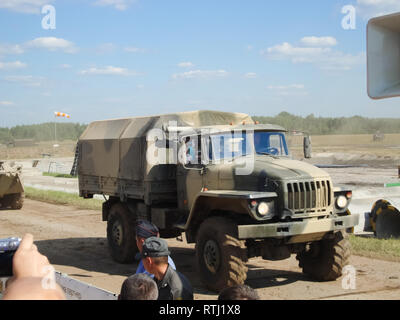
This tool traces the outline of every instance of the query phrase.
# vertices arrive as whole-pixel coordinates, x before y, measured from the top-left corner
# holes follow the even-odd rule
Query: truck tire
[[[18,194],[13,194],[13,198],[10,206],[11,206],[12,209],[17,210],[21,209],[23,206],[25,196],[24,193],[20,193]]]
[[[24,194],[22,193],[18,193],[16,194],[8,194],[4,196],[1,200],[1,207],[4,208],[10,208],[15,210],[20,209],[22,208],[24,200]]]
[[[336,232],[334,239],[322,240],[311,244],[309,250],[306,250],[298,254],[296,258],[299,262],[299,266],[303,269],[303,273],[318,281],[331,281],[335,280],[341,276],[343,267],[347,265],[351,254],[350,245],[346,234],[344,231]]]
[[[208,289],[218,292],[227,287],[239,284],[243,284],[247,276],[247,268],[245,264],[247,261],[246,249],[243,241],[237,240],[237,227],[235,223],[227,219],[219,217],[210,217],[202,223],[198,232],[196,244],[196,259],[201,279]]]
[[[135,215],[130,212],[126,206],[120,203],[116,203],[111,207],[107,223],[107,236],[109,248],[111,255],[116,262],[123,263],[128,263],[133,262],[138,249],[136,245],[135,226],[134,222],[135,220]]]

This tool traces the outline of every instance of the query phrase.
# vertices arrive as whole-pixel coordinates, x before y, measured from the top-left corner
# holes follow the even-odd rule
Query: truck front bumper
[[[238,239],[251,239],[274,238],[278,238],[294,236],[337,231],[353,227],[359,223],[359,215],[357,214],[350,215],[332,218],[328,218],[317,220],[304,220],[300,222],[295,222],[249,225],[242,225],[238,226]]]

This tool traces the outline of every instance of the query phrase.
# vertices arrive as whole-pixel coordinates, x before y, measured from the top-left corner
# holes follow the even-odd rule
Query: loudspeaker
[[[368,95],[373,99],[379,99],[400,96],[400,13],[388,15],[374,18],[369,21],[367,27],[367,83]]]

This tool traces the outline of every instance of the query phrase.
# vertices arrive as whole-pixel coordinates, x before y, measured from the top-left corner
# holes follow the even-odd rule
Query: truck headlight
[[[347,196],[341,195],[337,197],[336,202],[336,206],[340,209],[342,209],[346,207],[348,202],[347,198],[345,197]]]
[[[269,203],[262,201],[264,202],[260,202],[257,208],[257,211],[259,215],[264,216],[268,214],[273,211],[273,206],[274,202],[267,202]]]

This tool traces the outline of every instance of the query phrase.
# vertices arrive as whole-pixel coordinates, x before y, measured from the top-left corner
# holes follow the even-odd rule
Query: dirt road
[[[0,238],[12,236],[22,237],[24,233],[29,232],[34,235],[36,244],[41,252],[46,255],[58,271],[65,273],[74,278],[94,285],[117,294],[125,277],[133,273],[136,269],[136,264],[123,265],[113,262],[109,255],[106,236],[106,223],[101,221],[101,212],[86,210],[79,210],[73,207],[52,205],[27,199],[23,209],[18,211],[0,210]],[[247,284],[257,289],[262,299],[400,299],[400,263],[377,260],[355,256],[351,258],[350,262],[356,272],[355,289],[342,289],[342,280],[348,278],[341,278],[333,282],[323,283],[313,282],[301,273],[294,256],[290,259],[278,262],[265,261],[260,258],[251,259],[248,263],[249,270]],[[218,298],[216,294],[205,289],[198,278],[194,261],[194,246],[172,239],[168,241],[177,268],[189,278],[195,288],[195,299],[214,300]],[[344,282],[349,286],[352,282]]]

